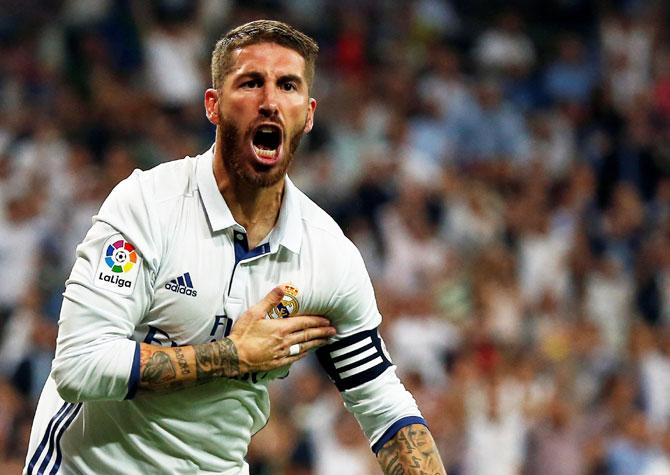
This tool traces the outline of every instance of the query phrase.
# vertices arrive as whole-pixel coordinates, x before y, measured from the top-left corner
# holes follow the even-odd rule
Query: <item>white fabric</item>
[[[247,470],[244,460],[250,437],[264,426],[269,414],[268,381],[287,372],[283,369],[259,376],[258,382],[225,379],[167,394],[141,394],[132,400],[126,400],[136,344],[150,338],[155,345],[192,345],[222,338],[225,325],[219,325],[223,316],[233,320],[278,284],[290,282],[297,290],[300,313],[327,315],[339,331],[334,340],[379,326],[381,318],[376,305],[373,290],[360,254],[332,220],[287,180],[277,225],[268,238],[269,253],[235,263],[234,238],[244,229],[234,220],[214,181],[211,150],[202,155],[163,164],[148,172],[136,172],[117,186],[103,205],[82,245],[78,246],[76,263],[67,284],[52,375],[44,389],[36,414],[27,459],[29,463],[52,418],[65,401],[83,402],[83,408],[64,432],[60,444],[62,455],[61,473],[171,473],[204,473],[237,474]],[[410,415],[421,416],[414,402],[395,375],[395,368],[390,368],[376,380],[344,394],[346,405],[360,421],[372,445],[399,418]],[[132,279],[132,293],[128,296],[93,285],[100,277],[100,257],[114,236],[133,244],[140,256],[139,273]],[[175,291],[174,279],[182,279],[190,293]]]

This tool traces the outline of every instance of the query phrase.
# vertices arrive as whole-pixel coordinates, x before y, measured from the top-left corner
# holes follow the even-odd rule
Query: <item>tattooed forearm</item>
[[[142,343],[140,347],[140,374],[139,389],[154,391],[177,389],[203,383],[217,377],[236,377],[240,376],[239,363],[236,347],[232,340],[225,338],[223,340],[197,345],[178,347],[161,347]]]
[[[418,424],[414,424],[403,428],[390,440],[382,448],[378,454],[378,461],[385,475],[447,475],[431,434],[425,426]]]
[[[144,367],[142,373],[141,380],[149,384],[162,384],[174,380],[176,374],[175,369],[168,355],[161,351],[156,351],[150,358]]]
[[[204,380],[219,376],[234,377],[239,376],[239,360],[236,348],[232,340],[225,338],[208,344],[196,345],[195,348],[197,379]]]

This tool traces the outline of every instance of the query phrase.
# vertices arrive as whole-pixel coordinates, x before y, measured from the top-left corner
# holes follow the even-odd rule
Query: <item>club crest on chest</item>
[[[268,317],[274,319],[283,318],[287,318],[298,313],[300,306],[297,298],[299,291],[294,285],[284,285],[284,292],[285,294],[281,302],[277,305],[269,312]]]

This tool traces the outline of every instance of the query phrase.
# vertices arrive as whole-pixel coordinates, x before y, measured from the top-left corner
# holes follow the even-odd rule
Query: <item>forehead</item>
[[[294,75],[304,78],[305,68],[305,60],[297,51],[280,45],[275,43],[259,43],[242,47],[237,49],[232,52],[232,63],[230,73],[231,76],[247,74],[251,72],[277,76],[288,75]]]

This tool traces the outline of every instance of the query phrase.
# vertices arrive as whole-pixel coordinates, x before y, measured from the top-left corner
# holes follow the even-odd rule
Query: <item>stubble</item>
[[[223,118],[219,126],[222,139],[222,157],[224,167],[230,176],[248,185],[261,188],[269,187],[280,181],[285,175],[293,159],[296,150],[303,136],[304,124],[288,138],[288,148],[284,150],[284,158],[275,166],[269,167],[253,161],[249,147],[249,143],[251,136],[251,130],[241,133],[239,128],[234,121]]]

